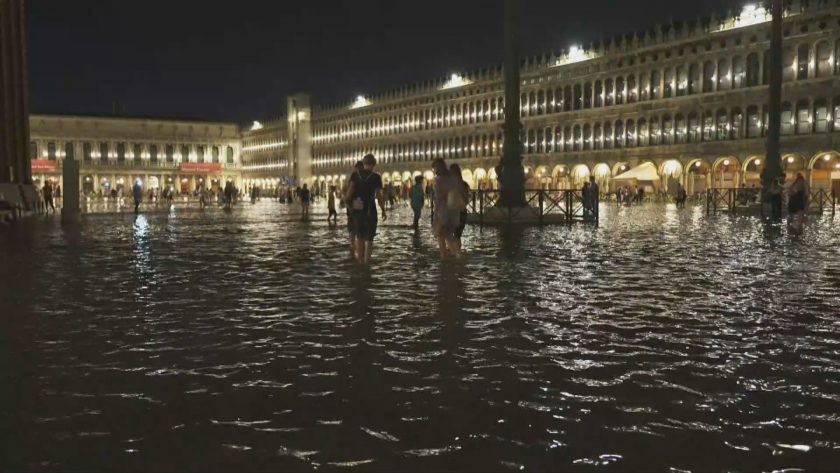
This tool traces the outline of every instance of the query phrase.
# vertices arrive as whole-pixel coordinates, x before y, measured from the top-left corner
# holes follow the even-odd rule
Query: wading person
[[[584,182],[581,191],[581,197],[583,213],[584,219],[589,215],[591,210],[590,203],[590,182]]]
[[[598,215],[598,211],[600,194],[600,190],[594,176],[590,176],[589,197],[590,215]]]
[[[790,226],[797,231],[801,231],[805,220],[805,214],[808,204],[808,186],[802,174],[798,173],[796,178],[791,186],[789,190],[788,217]]]
[[[306,184],[304,184],[299,194],[302,212],[302,221],[307,221],[309,216],[309,210],[311,193]]]
[[[331,216],[333,219],[333,223],[337,223],[337,213],[335,205],[337,204],[335,200],[337,191],[335,186],[330,186],[328,196],[328,216],[327,220],[329,224]]]
[[[418,174],[415,178],[415,185],[409,190],[409,200],[414,214],[413,227],[416,231],[418,228],[419,222],[424,204],[425,200],[425,195],[422,184],[423,184],[423,176]]]
[[[346,209],[347,225],[349,240],[350,254],[352,258],[356,258],[356,240],[355,225],[353,221],[353,215],[352,202],[348,202],[346,197],[349,191],[349,182],[345,184],[342,190],[341,199],[342,204]],[[354,175],[364,169],[363,161],[357,161],[354,167]]]
[[[781,219],[782,215],[782,194],[784,189],[783,182],[784,176],[782,176],[773,180],[771,185],[770,196],[772,215],[774,219]]]
[[[436,175],[433,194],[434,202],[433,228],[439,247],[440,254],[443,259],[451,252],[456,258],[460,258],[461,254],[460,247],[455,236],[455,231],[459,224],[459,210],[449,208],[449,193],[460,194],[460,182],[455,180],[442,158],[435,158],[431,165]]]
[[[679,208],[684,208],[687,195],[686,191],[682,184],[680,183],[677,190],[676,195],[676,206]]]
[[[351,176],[348,192],[345,198],[352,210],[356,241],[356,257],[362,264],[369,264],[373,248],[373,243],[378,223],[376,204],[381,208],[383,221],[387,219],[383,190],[382,177],[374,171],[376,164],[376,159],[372,154],[368,154],[362,160],[364,168]]]
[[[463,254],[463,247],[461,238],[467,222],[467,210],[470,193],[470,188],[468,183],[463,180],[461,168],[458,164],[453,163],[450,167],[450,173],[459,186],[456,190],[461,191],[450,193],[447,200],[447,205],[451,211],[458,211],[458,224],[454,231],[454,237],[457,243],[457,247]]]
[[[135,207],[135,213],[139,213],[139,206],[142,200],[142,187],[139,180],[134,183],[133,189],[133,196]]]
[[[42,191],[44,200],[45,210],[51,209],[55,213],[56,209],[54,204],[53,191],[51,183],[47,181],[44,186]]]

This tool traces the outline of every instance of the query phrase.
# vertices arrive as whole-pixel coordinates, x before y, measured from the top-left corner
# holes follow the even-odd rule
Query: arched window
[[[570,111],[573,109],[573,105],[572,86],[565,86],[563,94],[564,111]]]
[[[682,66],[678,66],[676,70],[676,95],[679,97],[685,96],[687,94],[688,80],[688,74],[686,68]]]
[[[834,71],[835,75],[840,75],[840,39],[835,41],[834,52]]]
[[[665,99],[674,97],[674,85],[675,79],[674,70],[671,68],[666,68],[664,71],[664,91],[663,95]]]
[[[544,131],[541,127],[536,133],[536,153],[545,153],[545,138]]]
[[[703,141],[713,141],[715,132],[714,119],[715,118],[713,112],[709,111],[703,112]]]
[[[730,113],[730,139],[739,140],[743,138],[743,114],[740,108],[735,107]]]
[[[688,114],[688,142],[697,142],[701,141],[702,137],[700,123],[697,115],[694,111]]]
[[[673,144],[673,132],[674,134],[673,126],[673,122],[670,115],[664,115],[662,119],[662,125],[663,129],[662,138],[662,144]]]
[[[47,147],[47,158],[50,160],[56,160],[57,158],[57,150],[55,142],[48,142]]]
[[[703,68],[703,92],[705,93],[714,92],[715,76],[715,63],[712,61],[705,61]]]
[[[91,162],[92,160],[92,147],[91,143],[87,142],[86,142],[84,143],[83,144],[83,160],[86,162]]]
[[[553,131],[551,127],[547,127],[542,131],[544,132],[545,150],[544,152],[549,153],[553,152],[554,144],[554,140]]]
[[[546,92],[546,114],[550,114],[555,112],[555,100],[554,93],[553,89],[548,89]]]
[[[546,113],[545,94],[543,90],[539,90],[537,99],[538,103],[538,107],[537,114],[539,115],[543,115]]]
[[[75,159],[75,147],[73,143],[69,142],[66,142],[64,148],[64,153],[63,158],[71,160]]]
[[[103,142],[104,143],[100,143],[99,148],[99,156],[100,161],[105,160],[106,162],[110,158],[109,153],[109,149],[108,144]]]
[[[689,68],[689,81],[688,92],[690,95],[697,94],[701,92],[701,76],[700,69],[699,65],[695,64],[691,64]]]
[[[641,73],[640,76],[639,99],[641,101],[645,101],[649,99],[650,85],[650,79],[648,73]]]
[[[637,125],[637,140],[638,146],[648,146],[649,142],[648,137],[648,125],[646,119],[640,118]]]
[[[174,162],[174,146],[168,143],[165,147],[165,158],[168,163],[170,163]]]
[[[158,149],[157,145],[152,144],[154,145],[150,145],[149,158],[150,156],[150,162],[155,163],[157,163],[158,159]]]
[[[745,72],[744,67],[744,62],[742,56],[735,56],[732,60],[732,75],[731,88],[735,89],[739,89],[744,87]]]
[[[636,129],[634,120],[628,119],[625,125],[625,145],[628,149],[636,146]]]
[[[719,59],[717,73],[717,90],[730,90],[730,76],[729,61],[727,58]]]
[[[727,111],[724,109],[720,109],[717,111],[716,122],[716,140],[726,140],[728,137],[728,126]]]
[[[754,106],[749,106],[747,109],[747,138],[758,138],[761,136],[760,125],[760,117],[758,107]]]
[[[528,107],[528,103],[527,94],[523,93],[520,96],[520,117],[525,117],[527,114]],[[434,111],[432,112],[433,116],[432,122],[434,123],[434,116],[435,112]]]
[[[583,95],[583,105],[584,109],[592,108],[592,85],[589,81],[584,84]]]
[[[189,147],[186,145],[182,145],[180,154],[181,154],[180,159],[181,162],[187,162],[190,160],[189,157]]]
[[[126,156],[126,147],[125,143],[118,143],[117,148],[117,161],[120,162],[125,162]]]
[[[573,133],[574,139],[574,150],[579,152],[582,148],[582,133],[580,125],[574,125]]]
[[[529,130],[527,134],[527,154],[531,154],[535,153],[536,134],[534,130]]]
[[[826,41],[822,41],[816,45],[816,77],[820,78],[829,76],[832,74],[831,55],[831,49],[829,43]]]
[[[770,50],[765,50],[762,55],[762,85],[769,85],[770,59]]]
[[[212,161],[214,163],[219,163],[220,161],[220,152],[218,146],[213,146],[211,151]]]
[[[597,150],[602,149],[602,129],[600,123],[596,123],[593,128],[593,140],[594,144],[593,148]]]
[[[810,106],[807,100],[801,100],[797,102],[796,134],[809,134],[811,130]]]
[[[655,70],[651,72],[650,83],[650,97],[653,101],[661,98],[660,82],[660,75],[659,71]]]
[[[529,109],[528,116],[535,116],[537,111],[537,107],[536,96],[535,92],[531,91],[528,96],[529,104]],[[470,104],[471,113],[474,109],[472,104]],[[471,116],[470,118],[470,123],[473,123]]]
[[[815,130],[816,133],[823,133],[828,131],[828,108],[825,99],[818,99],[814,104]]]
[[[571,151],[574,149],[573,145],[574,141],[572,133],[572,129],[569,125],[564,128],[564,141],[565,139],[564,148],[565,151]]]
[[[226,150],[226,156],[228,165],[229,164],[233,164],[234,162],[234,151],[232,146],[228,146]]]
[[[30,141],[29,147],[29,151],[30,159],[39,159],[40,157],[38,154],[38,146],[36,142],[32,141]]]
[[[792,108],[790,102],[783,102],[781,109],[781,135],[793,135],[793,128],[794,120]]]
[[[559,87],[554,90],[554,96],[555,100],[554,111],[555,113],[563,111],[564,107],[563,100],[563,91],[562,87]]]
[[[661,131],[659,121],[657,117],[651,117],[649,125],[649,133],[648,131],[650,145],[655,146],[660,144],[661,135]]]
[[[609,106],[613,104],[614,94],[613,87],[613,83],[612,79],[605,79],[605,106]]]
[[[637,100],[637,86],[636,79],[635,75],[630,74],[627,78],[626,89],[627,103],[635,103]]]
[[[574,86],[574,96],[573,101],[575,110],[579,110],[583,108],[582,91],[582,87],[579,83]]]
[[[205,150],[204,146],[199,146],[197,147],[196,158],[198,163],[204,163],[205,161]]]
[[[614,126],[614,142],[615,148],[622,148],[624,144],[624,129],[622,120],[616,120]]]
[[[604,149],[612,149],[613,145],[613,139],[612,124],[609,122],[605,122],[603,126],[603,139]]]
[[[135,164],[139,164],[141,162],[142,156],[142,149],[141,145],[137,144],[133,144],[133,157]]]
[[[795,51],[789,46],[783,48],[782,53],[782,63],[783,67],[782,72],[782,80],[785,82],[792,81],[796,78],[797,68]]]
[[[674,134],[676,143],[686,143],[687,139],[686,120],[682,114],[677,114],[675,117],[675,132]]]
[[[746,87],[754,87],[759,85],[759,62],[758,53],[753,52],[747,56],[746,73]]]
[[[615,85],[615,104],[624,104],[625,88],[625,83],[623,77],[620,76],[616,78]]]
[[[604,93],[601,81],[595,81],[594,90],[594,107],[598,108],[603,106]]]
[[[809,59],[809,46],[806,44],[801,44],[797,49],[797,56],[798,60],[797,71],[797,80],[803,80],[808,79]]]
[[[583,150],[592,150],[592,133],[590,124],[585,124],[583,128]]]

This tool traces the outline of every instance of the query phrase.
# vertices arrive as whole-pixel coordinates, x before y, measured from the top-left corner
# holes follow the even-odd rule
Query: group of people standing
[[[371,153],[356,164],[347,187],[340,193],[332,186],[328,203],[330,217],[337,218],[335,210],[335,197],[346,208],[348,233],[351,253],[360,263],[369,264],[373,249],[373,242],[377,231],[379,218],[378,205],[383,221],[387,219],[387,200],[382,176],[375,172],[376,159]],[[466,211],[469,198],[469,185],[462,179],[460,167],[456,164],[448,167],[443,159],[437,158],[431,163],[436,175],[434,186],[434,198],[433,229],[442,257],[454,256],[459,259],[462,255],[461,236],[466,223]],[[419,221],[426,198],[426,194],[423,188],[423,177],[418,175],[413,186],[408,189],[407,196],[414,213],[414,230],[418,229]]]

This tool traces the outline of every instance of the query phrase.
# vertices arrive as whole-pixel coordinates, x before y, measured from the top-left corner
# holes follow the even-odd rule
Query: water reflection
[[[0,382],[9,389],[0,406],[4,437],[1,466],[14,469],[280,469],[353,467],[369,470],[503,470],[737,470],[828,469],[839,446],[837,330],[840,282],[838,222],[813,218],[802,235],[791,236],[782,224],[725,214],[707,218],[700,207],[601,208],[601,226],[465,230],[466,260],[441,262],[425,218],[420,232],[411,231],[409,209],[396,210],[382,227],[371,269],[360,268],[347,256],[345,227],[326,225],[324,208],[306,225],[274,202],[240,206],[231,212],[177,208],[144,214],[86,215],[81,226],[67,227],[49,219],[0,230],[2,326],[8,357]]]

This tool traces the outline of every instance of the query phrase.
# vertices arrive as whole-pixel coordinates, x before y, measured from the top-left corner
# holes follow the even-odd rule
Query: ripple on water
[[[325,209],[318,205],[311,223],[300,223],[284,206],[266,201],[226,213],[217,209],[86,215],[81,227],[63,227],[53,218],[0,229],[2,327],[8,362],[0,372],[1,385],[12,386],[0,408],[4,429],[2,469],[286,469],[653,470],[664,471],[757,470],[772,471],[824,470],[835,463],[840,443],[839,386],[840,222],[814,218],[803,235],[790,236],[783,226],[743,217],[705,216],[700,208],[603,208],[600,229],[587,226],[508,229],[468,227],[465,233],[466,261],[440,261],[428,227],[413,233],[406,207],[381,222],[373,270],[362,269],[348,259],[345,226],[327,226]]]

